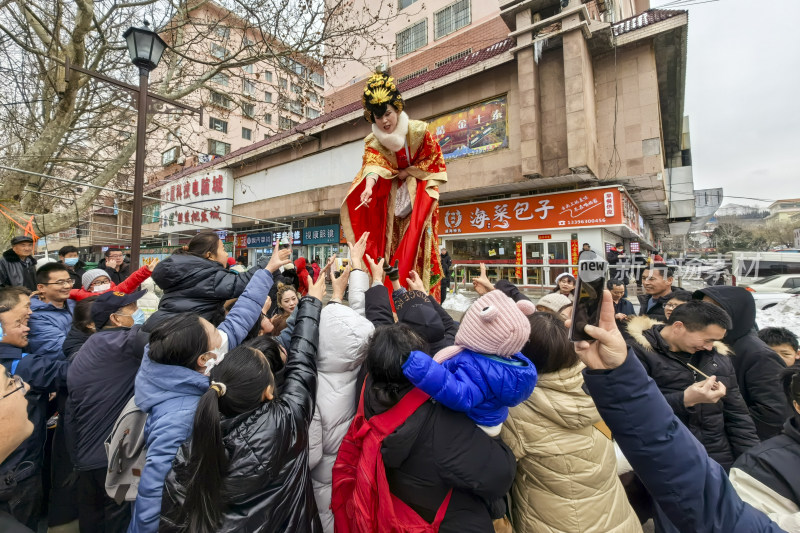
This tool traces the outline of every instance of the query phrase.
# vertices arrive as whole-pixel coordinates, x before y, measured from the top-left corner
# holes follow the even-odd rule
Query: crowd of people
[[[800,532],[800,355],[797,336],[782,328],[757,329],[753,296],[739,287],[713,286],[691,293],[672,287],[674,271],[657,257],[643,267],[638,315],[626,297],[629,280],[614,262],[598,326],[585,328],[595,342],[570,342],[568,331],[576,280],[568,271],[558,277],[554,291],[533,302],[505,279],[492,285],[483,266],[472,284],[479,297],[456,323],[415,270],[401,282],[398,268],[366,253],[369,234],[350,244],[348,264],[341,272],[330,262],[291,260],[291,250],[279,247],[250,270],[231,260],[215,232],[202,232],[168,258],[134,270],[120,250],[110,249],[96,269],[87,269],[71,246],[59,250],[59,261],[35,267],[32,238],[16,236],[0,260],[0,359],[6,371],[0,387],[0,532],[39,531],[45,521],[53,531],[110,532],[403,532],[637,532],[651,519],[657,532]],[[154,283],[162,293],[155,312],[145,317],[142,283]],[[440,261],[446,279],[453,264],[443,249]]]

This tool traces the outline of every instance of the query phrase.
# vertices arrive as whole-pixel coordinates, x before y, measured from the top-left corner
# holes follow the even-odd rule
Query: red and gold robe
[[[439,185],[447,181],[446,167],[440,147],[428,131],[426,122],[409,120],[406,144],[410,158],[406,156],[405,148],[397,152],[391,151],[379,142],[374,133],[366,137],[362,168],[354,180],[341,208],[341,220],[347,241],[354,242],[366,231],[371,232],[365,252],[376,261],[383,257],[390,265],[399,260],[400,283],[405,286],[409,271],[416,270],[432,295],[440,301],[440,282],[442,275],[437,229]],[[405,169],[410,176],[406,179],[413,204],[412,212],[404,218],[395,217],[394,211],[396,191],[400,180],[395,177],[399,169]],[[356,210],[365,187],[365,178],[370,172],[380,177],[373,188],[371,204]],[[391,290],[391,285],[387,278],[386,283]]]

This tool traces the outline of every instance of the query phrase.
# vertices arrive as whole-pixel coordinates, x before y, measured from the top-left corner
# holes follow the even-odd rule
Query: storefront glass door
[[[570,243],[566,241],[535,241],[523,243],[524,249],[524,285],[554,285],[555,279],[559,274],[570,271]]]

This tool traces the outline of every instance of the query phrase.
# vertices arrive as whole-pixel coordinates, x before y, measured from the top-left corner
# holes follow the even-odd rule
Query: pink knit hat
[[[455,345],[442,349],[435,355],[434,360],[440,363],[452,357],[465,348],[479,353],[507,358],[520,351],[530,338],[530,323],[527,316],[535,312],[535,305],[527,300],[516,302],[499,290],[493,290],[476,300],[469,308],[463,318],[455,337]]]

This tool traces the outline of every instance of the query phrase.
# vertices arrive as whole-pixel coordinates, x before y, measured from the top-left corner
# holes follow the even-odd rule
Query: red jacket
[[[78,289],[71,289],[69,298],[79,301],[89,297],[101,294],[105,292],[117,290],[127,294],[133,293],[140,284],[151,276],[151,272],[145,265],[134,272],[117,286],[114,282],[110,280],[110,288],[102,293],[87,291],[82,288]]]
[[[310,277],[308,271],[306,270],[307,262],[305,258],[301,257],[294,261],[295,268],[298,276],[299,282],[299,287],[300,297],[304,296],[308,293],[308,289],[310,285],[309,280]]]

